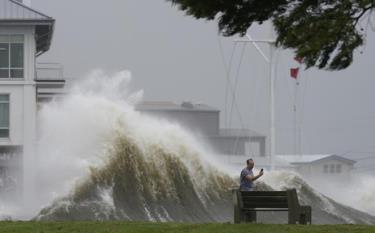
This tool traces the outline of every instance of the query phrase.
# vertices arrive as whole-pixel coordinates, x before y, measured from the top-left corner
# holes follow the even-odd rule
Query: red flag
[[[299,71],[299,68],[291,68],[290,70],[290,74],[292,78],[297,79]]]
[[[301,57],[296,56],[295,58],[294,56],[294,60],[298,62],[300,64],[302,64],[303,60],[303,58]]]

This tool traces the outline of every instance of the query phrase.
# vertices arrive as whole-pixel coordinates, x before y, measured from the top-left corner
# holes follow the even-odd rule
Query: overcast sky
[[[79,78],[93,69],[101,68],[110,73],[126,69],[132,72],[134,90],[141,89],[145,90],[145,100],[166,101],[181,101],[188,100],[205,103],[222,110],[221,121],[225,126],[225,109],[229,114],[231,99],[225,108],[226,73],[220,50],[220,44],[224,52],[224,59],[228,62],[234,45],[233,38],[224,38],[218,36],[216,23],[196,20],[187,16],[169,3],[163,0],[32,0],[33,7],[51,16],[57,20],[52,46],[49,52],[39,58],[39,62],[58,62],[64,64],[66,77]],[[299,109],[302,122],[302,149],[304,153],[331,153],[362,157],[375,154],[375,110],[373,101],[375,96],[374,60],[375,56],[375,34],[370,28],[366,46],[362,48],[364,54],[356,53],[354,64],[347,70],[339,72],[320,71],[313,69],[301,73],[301,89],[299,99],[302,104]],[[248,44],[243,51],[242,45],[237,45],[234,55],[231,77],[233,83],[239,66],[236,94],[243,123],[242,125],[237,114],[232,115],[232,127],[248,127],[265,134],[268,133],[269,110],[268,73],[268,66],[252,45]],[[277,153],[294,153],[293,109],[295,80],[289,78],[289,69],[296,65],[291,51],[280,51],[277,57],[277,84],[276,88]],[[266,26],[250,29],[251,35],[255,38],[270,38],[270,29]],[[244,50],[242,65],[237,65]],[[268,47],[262,46],[266,53]]]

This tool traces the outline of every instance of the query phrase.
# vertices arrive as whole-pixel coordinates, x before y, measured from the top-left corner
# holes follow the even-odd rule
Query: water
[[[81,217],[87,219],[127,218],[137,220],[145,219],[158,221],[175,220],[220,220],[221,216],[208,213],[222,204],[222,200],[230,201],[230,193],[224,192],[235,183],[230,177],[209,164],[213,159],[193,137],[178,125],[151,118],[133,110],[133,104],[140,100],[141,92],[131,95],[126,91],[129,84],[129,74],[124,71],[111,77],[102,77],[103,73],[97,73],[73,90],[72,94],[61,102],[47,105],[40,112],[42,126],[40,145],[40,189],[45,196],[41,199],[51,201],[58,197],[70,196],[55,203],[53,210],[60,206],[59,212],[68,206],[77,209],[77,214],[67,213],[63,215],[62,219]],[[197,212],[185,214],[193,209],[201,209],[202,213]]]
[[[375,181],[375,177],[370,175],[362,174],[357,174],[353,173],[351,177],[341,182],[336,182],[334,185],[325,183],[316,183],[312,182],[312,186],[317,190],[325,195],[333,198],[339,202],[356,208],[362,211],[366,212],[375,216],[375,187],[374,185]]]
[[[43,106],[39,113],[39,122],[38,159],[34,166],[38,173],[36,185],[38,192],[32,207],[25,215],[25,209],[0,205],[0,218],[16,218],[29,219],[34,217],[40,220],[107,220],[114,219],[160,221],[201,222],[222,221],[231,221],[233,217],[230,187],[237,185],[237,178],[230,175],[227,169],[210,151],[181,126],[147,116],[135,111],[133,106],[142,99],[142,91],[134,92],[130,91],[130,74],[125,71],[109,76],[100,71],[95,71],[73,88],[69,96],[60,101],[56,101]],[[313,223],[358,223],[375,224],[374,217],[342,205],[317,192],[295,174],[283,172],[267,173],[258,184],[259,190],[297,188],[302,203],[313,206]],[[269,222],[286,222],[285,214],[271,214],[260,214],[260,221]],[[344,201],[348,206],[351,201]]]
[[[264,181],[273,188],[277,190],[284,190],[290,188],[296,188],[298,193],[298,197],[302,205],[303,204],[312,206],[313,215],[312,218],[313,223],[324,224],[336,224],[340,223],[361,224],[375,224],[375,217],[367,213],[359,211],[349,206],[350,203],[346,202],[342,202],[334,196],[329,197],[320,193],[295,173],[283,171],[278,171],[269,176],[264,177]],[[331,187],[337,187],[337,184],[331,184]],[[356,199],[347,195],[346,195],[348,199]],[[334,195],[338,195],[339,190],[337,190]],[[358,207],[358,203],[356,203],[352,206]]]

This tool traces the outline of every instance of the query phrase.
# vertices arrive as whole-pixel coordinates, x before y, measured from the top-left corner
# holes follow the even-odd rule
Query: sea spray
[[[39,112],[39,121],[38,160],[33,164],[38,172],[37,195],[33,213],[26,213],[30,217],[39,212],[35,218],[41,220],[100,220],[115,219],[161,221],[205,222],[210,221],[231,221],[233,213],[230,192],[231,187],[238,184],[238,177],[232,178],[227,175],[225,166],[201,142],[185,129],[180,126],[161,119],[155,119],[135,111],[133,105],[142,100],[142,91],[131,93],[129,88],[130,76],[129,72],[122,72],[109,76],[100,71],[94,71],[89,77],[73,87],[63,99],[41,106]],[[267,177],[275,177],[282,181],[288,181],[288,185],[273,187],[276,189],[297,188],[302,203],[313,205],[313,223],[375,223],[373,217],[339,204],[314,191],[311,187],[297,176],[291,173],[286,180],[285,174],[267,173],[262,179],[268,183]],[[260,214],[259,221],[272,222],[285,222],[286,219],[273,214],[269,216]],[[10,212],[8,206],[0,210],[5,217],[19,218],[22,208]],[[261,190],[270,190],[269,185],[259,182],[257,187]]]
[[[357,174],[353,173],[352,176],[340,182],[337,182],[333,185],[326,182],[319,182],[315,181],[310,183],[316,190],[329,197],[333,198],[339,202],[348,205],[352,207],[366,212],[370,214],[375,215],[375,177],[370,175],[361,174]]]
[[[264,176],[264,181],[274,189],[279,190],[284,190],[292,188],[296,188],[300,202],[303,204],[312,206],[313,210],[313,222],[322,224],[349,223],[375,224],[375,217],[355,209],[346,204],[339,203],[337,199],[330,198],[317,191],[299,176],[297,173],[284,171],[274,171],[268,176]]]
[[[94,210],[96,205],[99,211],[78,215],[89,219],[94,218],[102,211],[107,213],[99,218],[124,218],[158,220],[171,220],[183,215],[187,212],[196,212],[193,206],[204,211],[211,211],[218,207],[207,208],[215,204],[215,200],[224,199],[229,207],[230,192],[228,188],[235,184],[231,178],[209,164],[215,161],[196,139],[180,126],[166,121],[154,119],[133,110],[133,104],[138,102],[142,93],[128,94],[129,76],[127,72],[121,72],[111,77],[106,77],[100,72],[95,72],[90,78],[72,89],[71,93],[61,101],[48,104],[40,110],[41,139],[39,145],[39,171],[41,196],[46,204],[59,197],[67,196],[71,198],[60,199],[59,204],[54,206],[55,211],[59,205],[62,209],[69,210],[74,203]],[[191,213],[179,219],[220,219],[220,214],[211,218],[209,213],[201,214]],[[110,214],[108,202],[108,193],[112,193],[114,212]],[[170,213],[171,209],[175,209],[179,202],[181,206],[174,218]],[[192,205],[189,210],[182,210],[188,201]],[[170,200],[166,206],[160,205],[161,201]],[[91,202],[83,201],[84,197],[88,198]],[[108,205],[101,206],[101,200]],[[103,196],[103,190],[107,190],[107,194]],[[74,214],[70,214],[70,218],[74,218]]]
[[[200,162],[196,162],[194,166],[186,167],[182,159],[189,153],[183,145],[176,155],[167,151],[157,145],[149,145],[149,148],[141,150],[125,135],[119,133],[108,153],[108,162],[101,168],[91,168],[90,175],[84,182],[76,187],[74,192],[70,197],[56,201],[52,206],[41,211],[37,219],[52,220],[64,220],[68,219],[77,220],[120,219],[162,221],[216,221],[227,219],[231,208],[231,196],[228,188],[234,185],[232,178],[219,172],[215,169],[207,167],[203,168]],[[112,194],[114,206],[109,212],[99,203],[104,203],[102,196],[103,189],[110,189]],[[204,181],[195,179],[204,176]],[[66,207],[66,202],[70,203]],[[105,215],[102,213],[110,213]]]

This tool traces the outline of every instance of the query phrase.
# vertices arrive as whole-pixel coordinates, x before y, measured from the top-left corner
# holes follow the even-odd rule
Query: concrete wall
[[[210,143],[216,150],[219,154],[236,155],[244,155],[246,152],[245,144],[248,140],[243,139],[245,138],[231,138],[220,137],[216,138],[211,138],[209,141]]]
[[[35,75],[35,48],[34,27],[16,27],[12,28],[8,27],[0,27],[0,34],[25,34],[24,53],[24,79],[0,79],[0,93],[10,94],[10,135],[9,139],[0,139],[0,145],[18,145],[31,144],[30,139],[35,137],[30,134],[30,132],[35,133],[36,107],[36,99],[35,94],[36,90],[34,81]]]
[[[265,145],[266,141],[265,137],[252,137],[251,139],[247,138],[239,137],[238,138],[234,137],[213,137],[208,140],[215,149],[216,149],[219,154],[234,155],[246,155],[252,157],[265,157]]]
[[[32,165],[35,161],[36,122],[36,85],[34,80],[35,78],[35,59],[36,49],[34,27],[16,27],[0,27],[0,34],[24,34],[24,79],[0,79],[0,93],[10,93],[10,135],[9,139],[0,139],[0,146],[19,146],[23,150],[22,159],[23,186],[24,192],[28,194],[24,196],[33,197],[34,177],[34,170]],[[25,200],[27,203],[29,200]]]
[[[252,157],[265,157],[266,155],[266,137],[252,137],[250,141],[245,145],[246,147],[246,154]]]
[[[211,135],[219,135],[219,112],[203,111],[153,111],[141,110],[145,113],[154,116],[166,119],[172,122],[177,123],[181,125],[198,134]]]
[[[226,136],[220,135],[219,111],[195,111],[173,110],[146,110],[142,109],[140,111],[146,114],[168,120],[181,125],[191,131],[191,132],[199,134],[205,137],[205,141],[209,143],[219,154],[245,155],[258,156],[266,156],[266,137],[251,137],[251,141],[247,137]]]

